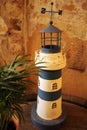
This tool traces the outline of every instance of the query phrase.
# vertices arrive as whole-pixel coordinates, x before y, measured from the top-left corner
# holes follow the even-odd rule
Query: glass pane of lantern
[[[46,45],[50,45],[51,44],[50,40],[51,41],[50,33],[46,33],[46,35],[45,39],[46,37],[45,42],[46,40]]]
[[[59,43],[59,34],[57,33],[53,33],[52,36],[52,44],[54,45],[58,45]]]
[[[59,37],[58,33],[45,33],[45,38],[42,39],[45,40],[45,45],[58,45],[59,43]],[[43,35],[43,37],[44,37],[44,36]]]

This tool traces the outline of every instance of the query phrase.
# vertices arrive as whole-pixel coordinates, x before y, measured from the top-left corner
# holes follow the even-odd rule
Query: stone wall
[[[24,44],[23,27],[23,21],[24,23],[23,19],[24,15],[23,8],[24,10],[24,3],[23,5],[24,1],[22,0],[19,1],[21,2],[14,0],[0,0],[0,58],[1,56],[0,60],[0,64],[2,64],[3,61],[8,63],[9,62],[10,62],[17,53],[24,54],[25,51]]]
[[[68,95],[72,95],[86,99],[87,99],[87,86],[86,82],[87,78],[87,0],[52,0],[53,3],[54,1],[54,5],[53,9],[56,10],[62,9],[64,11],[63,12],[62,16],[58,16],[57,14],[53,16],[54,24],[56,26],[62,30],[63,30],[62,37],[62,45],[63,49],[66,53],[67,60],[67,64],[66,68],[63,69],[63,94]],[[14,56],[18,53],[22,54],[29,53],[31,54],[31,58],[34,59],[35,54],[35,50],[40,49],[40,35],[39,30],[40,30],[45,27],[49,24],[49,18],[50,18],[49,14],[45,14],[45,15],[40,13],[42,7],[46,7],[47,10],[51,9],[50,8],[50,4],[51,0],[4,0],[0,0],[0,64],[3,64],[3,62],[10,62]],[[37,88],[37,84],[36,86],[32,88],[32,93],[36,93]],[[35,79],[37,83],[37,78],[35,78]]]

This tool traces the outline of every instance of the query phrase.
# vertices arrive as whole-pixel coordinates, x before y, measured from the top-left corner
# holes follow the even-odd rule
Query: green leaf
[[[38,70],[32,60],[28,59],[28,56],[30,55],[26,55],[20,56],[21,55],[16,55],[12,62],[10,64],[6,64],[0,67],[0,121],[2,125],[2,128],[0,130],[6,130],[6,128],[8,125],[8,124],[12,117],[16,115],[19,119],[20,121],[24,118],[23,114],[23,110],[21,104],[27,103],[26,97],[25,90],[27,90],[27,85],[29,85],[29,87],[31,87],[36,84],[35,83],[35,82],[28,77],[35,76],[39,75],[38,74]],[[38,65],[42,63],[37,63]],[[30,90],[31,92],[31,89],[29,88]]]

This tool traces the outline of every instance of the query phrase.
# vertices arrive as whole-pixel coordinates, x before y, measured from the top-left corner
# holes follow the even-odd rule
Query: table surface
[[[87,109],[79,106],[78,105],[70,104],[72,103],[63,102],[64,105],[67,111],[67,117],[66,121],[60,129],[61,130],[87,130]],[[37,126],[34,126],[31,120],[31,112],[32,106],[37,102],[28,102],[28,105],[22,105],[24,112],[25,122],[22,122],[20,126],[20,130],[39,130],[39,129],[35,127]]]

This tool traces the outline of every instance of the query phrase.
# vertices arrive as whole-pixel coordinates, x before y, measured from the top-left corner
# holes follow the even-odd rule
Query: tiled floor
[[[67,110],[67,118],[65,123],[60,130],[87,130],[87,109],[84,108],[79,106],[64,102],[63,103],[65,106]],[[31,121],[31,112],[32,106],[36,103],[34,102],[29,102],[28,105],[23,105],[24,112],[25,118],[25,122],[22,122],[21,126],[20,124],[21,129],[19,130],[37,130],[39,129],[35,127]]]

